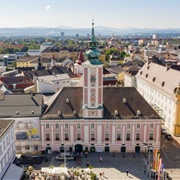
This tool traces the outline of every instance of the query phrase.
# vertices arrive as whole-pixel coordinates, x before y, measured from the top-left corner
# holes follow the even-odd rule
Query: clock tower
[[[101,55],[100,52],[96,49],[97,47],[97,43],[94,34],[94,22],[92,22],[92,37],[89,50],[86,52],[87,60],[87,61],[82,64],[83,68],[83,117],[86,118],[102,118],[103,116],[103,65],[99,59],[97,58]]]

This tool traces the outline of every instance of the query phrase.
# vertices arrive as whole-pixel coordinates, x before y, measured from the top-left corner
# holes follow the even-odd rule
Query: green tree
[[[21,52],[27,52],[29,48],[27,46],[23,46],[25,47],[21,48]]]
[[[6,52],[4,48],[0,48],[0,54],[5,54]]]

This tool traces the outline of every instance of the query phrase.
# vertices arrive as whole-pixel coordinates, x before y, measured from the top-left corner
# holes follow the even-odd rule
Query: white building
[[[159,35],[157,34],[153,34],[152,37],[152,39],[159,39]]]
[[[29,49],[27,53],[29,56],[34,56],[32,57],[36,56],[40,56],[41,54],[41,53],[40,49]]]
[[[50,42],[45,42],[41,44],[40,47],[40,52],[41,52],[47,48],[50,47],[50,48],[55,46],[54,45],[54,44]]]
[[[144,59],[147,60],[149,59],[147,58],[150,58],[154,56],[154,55],[158,53],[156,50],[146,49],[144,49]]]
[[[39,119],[42,113],[43,109],[43,98],[41,94],[13,94],[9,95],[4,95],[0,101],[0,118],[4,120],[13,120],[15,121],[14,126],[14,132],[13,137],[15,137],[15,141],[16,151],[20,153],[31,152],[38,151],[40,148],[41,143],[39,133],[40,135],[39,128]]]
[[[14,161],[15,157],[15,153],[16,153],[15,149],[15,145],[14,140],[15,142],[14,131],[14,121],[12,120],[0,120],[0,179],[2,179],[9,167],[12,162]]]
[[[147,62],[141,69],[136,76],[136,83],[137,89],[140,93],[147,101],[156,111],[164,120],[164,124],[172,134],[176,135],[180,135],[180,129],[178,128],[180,124],[180,113],[179,100],[179,96],[175,93],[178,88],[180,81],[180,72],[178,66],[171,66],[171,64],[167,63],[165,67],[160,61],[158,62]]]
[[[67,75],[69,74],[53,74],[55,75],[44,76],[40,76],[37,78],[35,78],[36,87],[37,89],[37,93],[53,93],[58,91],[62,88],[64,87],[71,86],[71,78]]]
[[[6,66],[10,66],[17,60],[17,56],[14,54],[6,54],[8,55],[4,55],[4,65]]]

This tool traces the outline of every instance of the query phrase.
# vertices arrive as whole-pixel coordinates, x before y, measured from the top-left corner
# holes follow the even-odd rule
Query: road
[[[169,173],[173,180],[179,180],[180,178],[180,146],[175,140],[171,140],[171,141],[166,139],[164,135],[162,136],[161,137],[161,156],[162,160],[164,165],[165,163],[165,170]]]

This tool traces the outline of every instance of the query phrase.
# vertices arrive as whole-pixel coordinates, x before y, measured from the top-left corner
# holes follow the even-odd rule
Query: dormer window
[[[127,102],[126,98],[123,98],[123,103],[125,104]]]
[[[66,103],[68,104],[69,103],[69,99],[67,97],[66,99]]]
[[[146,77],[147,79],[148,75],[147,73],[145,77]]]
[[[139,110],[137,110],[137,115],[140,116],[141,115],[141,111]]]
[[[143,72],[141,70],[140,74],[141,76]]]
[[[119,111],[115,110],[115,115],[118,116],[118,112]]]
[[[58,116],[61,116],[62,114],[62,112],[60,110],[57,112]]]
[[[155,82],[156,78],[155,76],[152,81]]]

